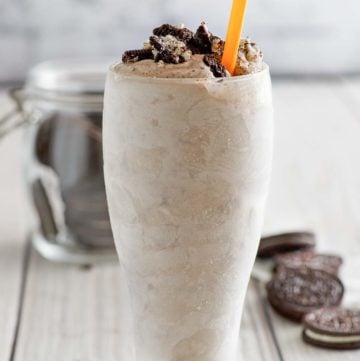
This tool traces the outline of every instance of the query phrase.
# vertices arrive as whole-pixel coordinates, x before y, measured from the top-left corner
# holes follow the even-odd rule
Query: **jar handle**
[[[7,92],[10,98],[15,106],[12,110],[7,113],[2,117],[0,117],[0,140],[12,131],[24,125],[29,121],[23,115],[23,110],[22,103],[23,99],[21,96],[23,89],[22,87],[13,87],[15,88],[10,88]]]

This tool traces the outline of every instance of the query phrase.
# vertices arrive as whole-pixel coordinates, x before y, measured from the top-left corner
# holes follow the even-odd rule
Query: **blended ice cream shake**
[[[108,74],[105,93],[104,112],[104,156],[105,180],[112,227],[119,256],[122,275],[123,304],[120,308],[124,321],[121,327],[124,334],[119,341],[122,354],[120,361],[234,361],[239,359],[239,332],[244,299],[260,236],[271,168],[273,131],[271,85],[268,67],[262,61],[262,54],[258,47],[247,39],[241,42],[235,76],[231,76],[221,64],[224,42],[209,32],[205,23],[194,33],[182,26],[163,25],[155,30],[143,49],[124,52],[123,61],[113,65]]]

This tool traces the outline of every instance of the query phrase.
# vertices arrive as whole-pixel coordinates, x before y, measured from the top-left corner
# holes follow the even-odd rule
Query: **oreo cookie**
[[[227,77],[228,75],[228,73],[226,69],[221,63],[215,55],[205,55],[203,59],[204,63],[208,66],[210,67],[210,71],[212,72],[214,76],[218,78],[221,77]]]
[[[341,266],[343,262],[342,258],[336,255],[322,254],[316,254],[311,250],[309,251],[299,251],[278,255],[274,259],[276,268],[282,266],[289,268],[300,268],[305,267],[317,270],[322,270],[332,274],[337,275]]]
[[[123,63],[133,63],[150,58],[156,62],[162,62],[168,64],[180,64],[191,60],[193,55],[197,54],[204,55],[203,62],[208,66],[215,77],[228,77],[230,75],[222,64],[221,61],[224,49],[225,42],[219,37],[213,35],[209,30],[205,22],[202,22],[195,33],[182,25],[175,26],[168,24],[164,24],[154,29],[149,41],[145,43],[143,49],[125,51],[122,57]]]
[[[171,51],[168,49],[164,40],[167,37],[159,37],[155,35],[154,35],[150,37],[149,41],[155,50],[156,54],[154,58],[155,62],[163,61],[166,63],[178,64],[186,61],[184,57],[182,55],[178,55],[176,51],[174,51],[176,49],[172,49],[173,51]],[[184,45],[183,51],[186,52],[185,43],[180,43]]]
[[[315,248],[316,242],[316,238],[314,233],[310,232],[293,232],[291,233],[287,233],[270,236],[261,238],[257,256],[260,258],[270,258],[278,254],[286,253],[295,251],[304,250],[311,250]]]
[[[344,287],[339,278],[329,273],[304,267],[305,268],[292,269],[284,267],[279,267],[272,280],[267,285],[267,293],[268,301],[276,312],[289,319],[297,322],[301,321],[304,315],[314,310],[327,306],[338,306],[342,299],[344,292]]]
[[[135,50],[131,50],[125,51],[122,57],[122,61],[125,63],[137,62],[142,60],[149,59],[153,59],[154,57],[151,49],[139,49]]]
[[[193,44],[193,52],[201,54],[211,54],[212,52],[212,35],[209,31],[207,25],[203,22],[198,28],[193,37],[192,46]]]
[[[154,29],[153,31],[153,35],[155,35],[159,37],[164,37],[168,35],[169,35],[173,36],[179,40],[183,41],[186,45],[187,44],[192,41],[194,34],[192,31],[184,27],[178,27],[168,24],[164,24],[159,27]]]
[[[315,346],[334,349],[356,349],[360,348],[360,310],[353,310],[334,307],[322,308],[307,314],[303,319],[304,330],[303,331],[303,339],[305,342]]]

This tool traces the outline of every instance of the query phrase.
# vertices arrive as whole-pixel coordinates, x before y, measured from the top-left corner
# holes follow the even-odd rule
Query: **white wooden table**
[[[343,276],[347,290],[345,304],[360,306],[360,83],[360,79],[337,79],[329,81],[302,81],[280,80],[274,82],[274,101],[276,112],[276,134],[274,171],[265,224],[264,233],[301,229],[311,229],[318,233],[320,250],[339,252],[346,258]],[[117,361],[121,342],[118,336],[119,319],[117,311],[119,301],[118,284],[118,264],[108,264],[87,269],[51,263],[40,258],[31,248],[27,239],[26,227],[28,215],[23,191],[20,165],[21,151],[21,132],[16,132],[0,143],[0,361]],[[274,314],[265,301],[262,286],[252,281],[249,287],[242,325],[243,361],[309,361],[360,361],[360,351],[337,352],[318,349],[304,344],[300,339],[301,327]],[[0,113],[7,107],[4,97],[0,97]]]

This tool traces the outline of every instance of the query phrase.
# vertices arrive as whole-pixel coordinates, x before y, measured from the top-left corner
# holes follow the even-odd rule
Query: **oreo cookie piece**
[[[212,52],[212,35],[209,31],[207,26],[205,22],[203,22],[199,27],[194,35],[190,46],[193,53],[204,54],[211,54]]]
[[[342,299],[344,291],[344,287],[342,283],[336,276],[323,271],[307,268],[291,269],[283,267],[279,267],[273,278],[266,286],[268,300],[275,311],[287,318],[299,323],[304,315],[316,309],[328,306],[338,306]]]
[[[178,64],[187,61],[191,56],[191,51],[189,50],[184,42],[179,40],[172,35],[168,35],[164,37],[159,37],[155,35],[152,35],[149,40],[150,44],[153,48],[154,59],[156,63],[157,62],[162,61],[166,63]]]
[[[334,307],[322,308],[307,314],[303,319],[304,330],[303,331],[303,340],[308,343],[319,347],[335,349],[355,349],[360,348],[360,310],[353,310]]]
[[[309,250],[314,249],[316,243],[316,239],[314,233],[310,232],[294,232],[290,233],[286,233],[261,238],[257,256],[261,258],[269,258],[275,255],[285,253],[302,250]]]
[[[210,67],[210,71],[212,72],[214,76],[218,78],[221,77],[227,77],[228,75],[228,73],[226,69],[221,63],[215,55],[205,55],[203,59],[204,63],[208,66]]]
[[[122,57],[122,61],[125,63],[137,62],[142,60],[149,59],[153,59],[154,57],[151,49],[140,49],[136,50],[131,50],[125,51]]]
[[[184,27],[178,27],[168,24],[164,24],[159,27],[153,30],[153,34],[159,37],[161,36],[164,37],[168,35],[171,35],[182,41],[186,44],[191,41],[194,35],[194,33],[190,30]]]
[[[275,267],[284,266],[288,268],[298,268],[305,267],[317,270],[322,270],[332,274],[337,275],[340,268],[343,262],[342,258],[336,255],[320,254],[316,254],[311,250],[309,251],[300,251],[292,252],[275,256]]]

